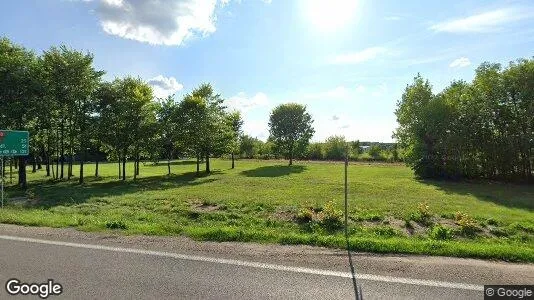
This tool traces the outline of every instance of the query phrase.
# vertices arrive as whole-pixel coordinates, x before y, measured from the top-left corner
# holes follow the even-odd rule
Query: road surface
[[[354,299],[354,292],[346,251],[300,246],[288,246],[233,243],[201,243],[182,238],[105,235],[84,233],[69,229],[31,228],[8,225],[0,225],[0,299],[10,299],[4,284],[13,277],[28,283],[40,283],[52,279],[63,286],[63,294],[48,299],[267,299]],[[364,299],[483,299],[483,284],[534,284],[534,265],[436,257],[412,256],[384,256],[354,253],[353,257]]]

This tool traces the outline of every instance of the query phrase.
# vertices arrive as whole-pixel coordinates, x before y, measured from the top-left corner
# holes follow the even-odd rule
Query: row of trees
[[[507,180],[532,181],[534,160],[534,59],[520,59],[503,68],[500,64],[484,63],[477,68],[474,80],[470,83],[463,81],[454,81],[440,93],[434,94],[430,83],[418,75],[412,84],[407,86],[397,108],[396,113],[399,126],[395,134],[405,151],[405,159],[420,177],[459,178],[485,178]]]
[[[53,47],[39,56],[21,46],[14,44],[7,39],[0,39],[0,125],[0,129],[30,130],[30,157],[34,164],[34,170],[45,165],[46,175],[58,179],[72,178],[72,163],[76,160],[80,163],[79,183],[84,181],[84,163],[89,157],[97,162],[94,176],[98,176],[98,161],[106,158],[118,161],[119,177],[124,180],[126,176],[126,160],[134,160],[134,177],[138,176],[140,158],[171,158],[177,155],[197,157],[197,173],[201,158],[206,164],[206,172],[210,172],[210,157],[238,151],[242,122],[239,113],[227,111],[223,104],[223,100],[209,84],[203,84],[188,94],[178,103],[171,97],[154,101],[151,87],[139,78],[126,77],[107,82],[102,79],[104,72],[95,69],[93,65],[93,55],[73,50],[66,47]],[[26,186],[25,168],[26,157],[18,159],[19,185]]]
[[[296,156],[298,159],[313,160],[324,160],[337,161],[344,160],[348,150],[349,160],[354,161],[373,161],[398,162],[403,160],[402,148],[399,150],[396,143],[378,143],[354,141],[346,141],[343,136],[332,136],[327,138],[324,142],[313,142],[309,143],[305,150],[301,152]],[[267,159],[280,158],[273,149],[273,142],[269,140],[265,142],[253,137],[244,134],[241,139],[239,150],[239,157],[244,158]]]

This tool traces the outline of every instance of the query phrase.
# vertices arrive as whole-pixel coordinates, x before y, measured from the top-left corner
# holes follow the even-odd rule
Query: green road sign
[[[0,130],[0,156],[27,156],[29,153],[29,133],[26,131],[18,131],[4,130]]]

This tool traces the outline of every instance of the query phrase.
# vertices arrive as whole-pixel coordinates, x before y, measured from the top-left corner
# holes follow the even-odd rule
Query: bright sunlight
[[[324,32],[331,32],[340,29],[352,21],[356,13],[359,2],[358,0],[332,0],[328,1],[320,0],[307,0],[301,2],[305,17],[312,23],[317,30]]]

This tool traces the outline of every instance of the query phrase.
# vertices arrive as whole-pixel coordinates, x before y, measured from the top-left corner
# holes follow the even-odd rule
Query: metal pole
[[[348,193],[347,175],[347,171],[349,164],[349,152],[347,148],[347,152],[345,158],[345,237],[348,238],[349,236],[349,228],[348,230],[349,224],[349,217],[348,206],[349,208]]]
[[[0,174],[2,178],[1,183],[1,207],[3,210],[4,202],[4,168],[4,156],[2,156],[1,159],[1,170]]]

